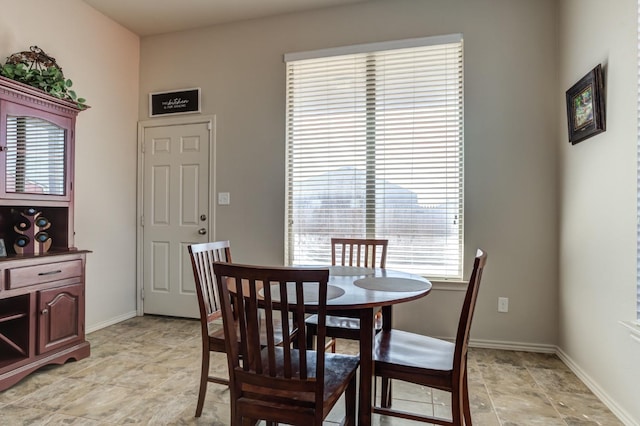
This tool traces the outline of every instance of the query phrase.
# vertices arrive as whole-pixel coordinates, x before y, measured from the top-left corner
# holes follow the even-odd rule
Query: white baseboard
[[[555,353],[567,366],[612,412],[622,423],[628,426],[640,426],[626,411],[622,408],[587,374],[564,352],[558,347],[554,345],[538,344],[533,344],[518,342],[497,341],[476,339],[470,339],[469,347],[506,350],[545,353]],[[454,341],[450,338],[448,339],[440,337],[444,340]]]
[[[137,311],[132,311],[125,314],[110,319],[97,324],[93,324],[86,329],[86,334],[89,334],[93,332],[101,329],[118,323],[137,316]]]
[[[559,348],[557,348],[556,353],[558,356],[579,379],[606,405],[621,422],[628,426],[639,426],[625,410],[618,405],[616,401],[609,396],[597,383],[564,352]]]
[[[470,347],[507,350],[528,352],[549,353],[557,353],[557,348],[555,345],[539,344],[533,344],[521,342],[514,342],[498,341],[474,339],[470,339],[469,344]]]
[[[537,345],[527,343],[498,341],[471,339],[469,343],[470,347],[493,349],[511,350],[531,352],[548,353],[555,353],[567,366],[612,412],[624,424],[628,426],[640,426],[625,410],[618,405],[616,401],[612,398],[562,350],[558,347],[554,345],[539,344]]]

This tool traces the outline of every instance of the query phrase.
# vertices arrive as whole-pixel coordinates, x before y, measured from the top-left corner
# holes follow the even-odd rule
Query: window
[[[346,47],[285,55],[287,66],[287,135],[286,260],[289,265],[326,264],[330,262],[330,237],[383,238],[390,240],[386,266],[437,278],[462,279],[463,227],[463,72],[462,36],[452,35]]]

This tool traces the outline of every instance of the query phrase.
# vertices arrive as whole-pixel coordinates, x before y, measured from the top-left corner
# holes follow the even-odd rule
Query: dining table
[[[327,293],[327,315],[350,316],[360,319],[359,349],[360,353],[360,368],[358,410],[358,424],[362,426],[371,426],[373,405],[372,385],[374,370],[373,354],[375,329],[374,324],[374,315],[380,307],[382,311],[383,329],[388,330],[392,328],[392,306],[397,304],[411,301],[424,297],[430,293],[432,286],[430,282],[424,277],[414,274],[391,269],[349,266],[329,266],[329,279]],[[308,302],[313,305],[313,300]]]

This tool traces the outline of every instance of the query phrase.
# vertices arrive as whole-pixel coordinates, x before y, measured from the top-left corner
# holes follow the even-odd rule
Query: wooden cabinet
[[[0,238],[5,242],[7,257],[0,257],[0,391],[6,389],[37,369],[48,364],[62,364],[71,359],[79,360],[90,355],[90,347],[85,338],[85,268],[87,251],[74,247],[74,155],[75,119],[80,110],[75,104],[51,96],[30,86],[0,77]]]

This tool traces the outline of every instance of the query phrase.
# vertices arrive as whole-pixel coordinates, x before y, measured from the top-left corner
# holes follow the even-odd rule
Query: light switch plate
[[[218,195],[218,204],[221,205],[230,205],[230,193],[226,192],[219,192]]]

